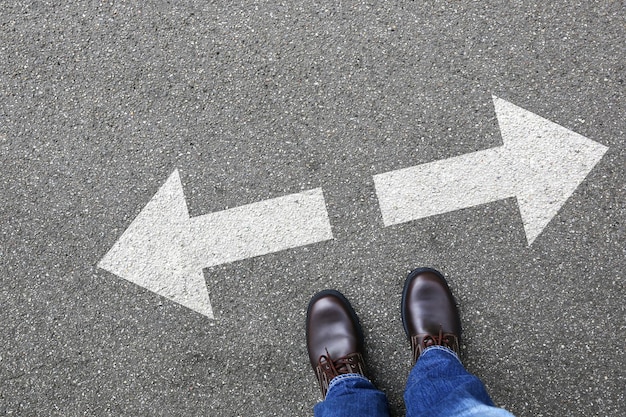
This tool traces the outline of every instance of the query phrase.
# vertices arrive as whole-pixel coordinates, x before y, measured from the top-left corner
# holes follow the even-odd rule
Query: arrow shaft
[[[385,226],[396,224],[507,198],[514,196],[514,188],[511,184],[511,165],[504,146],[490,149],[394,171],[373,176],[382,215]]]
[[[189,241],[191,261],[202,268],[262,255],[333,238],[322,190],[318,188],[304,192],[263,201],[193,218],[190,219]]]

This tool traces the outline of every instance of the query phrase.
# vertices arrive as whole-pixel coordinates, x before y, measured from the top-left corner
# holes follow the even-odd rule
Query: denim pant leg
[[[484,386],[480,380],[465,369],[456,355],[452,350],[437,345],[424,350],[410,374],[408,379],[404,397],[408,417],[426,416],[469,417],[473,416],[490,417],[513,417],[510,413],[503,409],[495,407]]]
[[[369,380],[358,374],[346,374],[334,377],[330,383],[325,400],[315,405],[314,412],[314,417],[388,417],[389,415],[387,399],[384,393],[377,389]]]

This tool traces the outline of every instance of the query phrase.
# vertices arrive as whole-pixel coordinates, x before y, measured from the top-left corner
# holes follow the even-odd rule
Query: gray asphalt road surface
[[[424,2],[362,1],[79,1],[3,1],[0,7],[0,415],[15,416],[308,416],[320,397],[305,351],[304,318],[309,297],[323,288],[337,288],[351,300],[364,325],[371,379],[388,395],[394,416],[404,415],[402,394],[411,359],[398,310],[406,272],[417,266],[436,267],[446,275],[461,307],[464,330],[463,358],[468,368],[482,378],[496,403],[519,416],[617,416],[626,414],[625,311],[626,223],[626,46],[626,12],[624,1],[428,1]],[[508,198],[384,228],[373,179],[378,174],[503,145],[494,109],[493,94],[608,147],[608,151],[529,247],[515,197]],[[215,318],[211,319],[96,266],[174,171],[178,169],[191,217],[322,187],[334,239],[204,268],[204,275]]]

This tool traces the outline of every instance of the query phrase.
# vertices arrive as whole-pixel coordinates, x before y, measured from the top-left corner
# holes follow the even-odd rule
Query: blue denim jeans
[[[495,407],[480,380],[465,369],[457,356],[452,350],[437,345],[424,350],[409,375],[404,396],[407,417],[427,416],[466,417],[480,416],[485,417],[513,417],[512,414],[503,409]],[[338,376],[332,380],[325,400],[315,405],[313,414],[317,417],[378,417],[389,416],[387,399],[384,393],[374,387],[370,381],[358,374],[347,374]]]

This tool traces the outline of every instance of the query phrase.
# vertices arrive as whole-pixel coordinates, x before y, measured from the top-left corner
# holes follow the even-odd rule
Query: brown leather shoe
[[[454,299],[443,275],[434,269],[426,268],[420,268],[412,271],[408,276],[405,282],[402,298],[401,311],[404,328],[407,336],[410,340],[413,353],[413,363],[415,363],[423,350],[430,346],[439,345],[447,347],[459,354],[461,329],[459,313]]]
[[[330,382],[333,378],[341,374],[354,373],[365,375],[365,365],[363,357],[364,340],[362,330],[357,316],[347,299],[340,292],[333,290],[326,290],[320,292],[312,297],[307,310],[306,329],[307,346],[310,362],[321,387],[323,397],[325,398]]]

